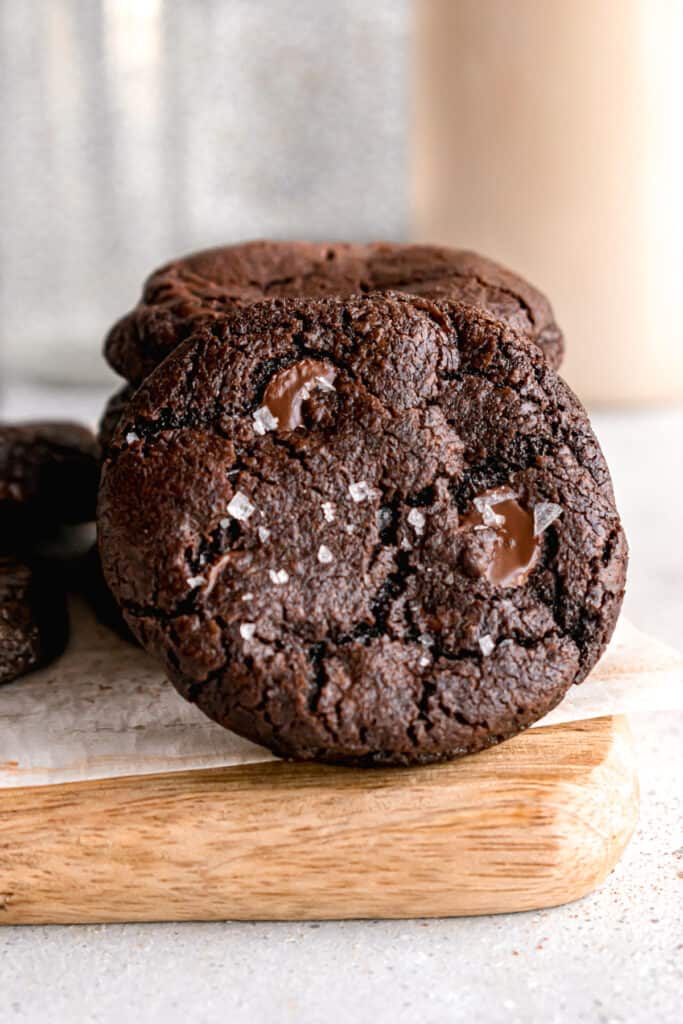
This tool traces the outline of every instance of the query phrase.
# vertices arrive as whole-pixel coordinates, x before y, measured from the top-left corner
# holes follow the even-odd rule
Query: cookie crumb
[[[255,510],[255,507],[249,500],[243,492],[237,491],[227,507],[229,515],[238,520],[244,521],[248,519]]]
[[[533,509],[534,524],[533,529],[533,533],[534,537],[540,536],[563,512],[562,507],[556,503],[548,502],[543,502],[535,505]]]
[[[251,640],[255,634],[256,624],[252,622],[244,622],[240,624],[239,629],[241,635],[243,639],[247,640]]]
[[[479,638],[478,643],[483,656],[488,657],[494,649],[495,643],[490,635],[487,634]]]
[[[335,521],[336,515],[336,511],[334,503],[330,501],[326,501],[322,503],[322,510],[324,519],[328,522],[332,522]]]
[[[328,547],[322,544],[321,544],[318,550],[317,557],[318,561],[323,564],[328,564],[334,561],[334,556]]]
[[[254,429],[255,433],[261,436],[265,435],[269,431],[277,429],[278,425],[278,418],[272,414],[271,410],[266,406],[262,406],[253,413]]]
[[[426,520],[425,516],[418,508],[411,508],[407,518],[408,522],[414,529],[417,535],[421,535],[423,532]]]
[[[289,579],[289,575],[287,571],[283,569],[276,570],[270,569],[268,571],[270,579],[274,584],[281,585],[287,583]]]

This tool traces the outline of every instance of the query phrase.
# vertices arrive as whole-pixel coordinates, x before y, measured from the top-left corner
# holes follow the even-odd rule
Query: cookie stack
[[[433,247],[260,242],[207,251],[167,265],[148,278],[139,305],[111,329],[105,356],[127,383],[109,404],[99,431],[106,450],[98,506],[99,545],[106,579],[136,639],[159,660],[178,691],[218,722],[286,757],[360,765],[425,763],[476,751],[512,736],[546,714],[594,666],[612,633],[623,597],[627,551],[605,460],[581,404],[556,373],[564,344],[547,299],[519,277],[474,254]]]
[[[16,425],[0,424],[0,684],[9,682],[46,663],[63,649],[67,636],[67,617],[63,579],[41,550],[62,526],[86,522],[94,518],[100,463],[99,449],[92,433],[84,427],[68,422],[33,422]]]

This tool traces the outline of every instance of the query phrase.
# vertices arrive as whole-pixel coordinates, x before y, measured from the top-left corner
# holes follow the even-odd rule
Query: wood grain
[[[606,718],[534,730],[487,752],[454,763],[418,769],[364,771],[282,763],[0,791],[0,923],[98,922],[203,919],[299,919],[448,916],[534,909],[574,900],[593,890],[616,864],[634,829],[638,812],[638,785],[631,737],[625,719]]]

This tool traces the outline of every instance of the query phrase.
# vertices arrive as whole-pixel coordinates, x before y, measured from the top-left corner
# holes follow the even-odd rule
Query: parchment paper
[[[0,688],[0,788],[48,784],[249,763],[274,760],[270,752],[219,727],[177,694],[152,659],[95,621],[90,609],[74,600],[71,611],[71,642],[63,656],[49,667]],[[640,632],[622,619],[607,652],[588,680],[571,690],[561,704],[536,725],[548,725],[611,714],[655,710],[683,710],[683,655]]]

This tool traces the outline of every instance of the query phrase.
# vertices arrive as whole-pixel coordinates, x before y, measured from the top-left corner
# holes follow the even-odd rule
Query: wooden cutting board
[[[638,813],[638,782],[631,736],[625,718],[611,717],[533,730],[479,755],[431,768],[364,771],[280,762],[93,782],[0,790],[0,923],[128,922],[157,920],[383,918],[446,916],[538,909],[574,900],[592,891],[614,867],[634,830]]]

